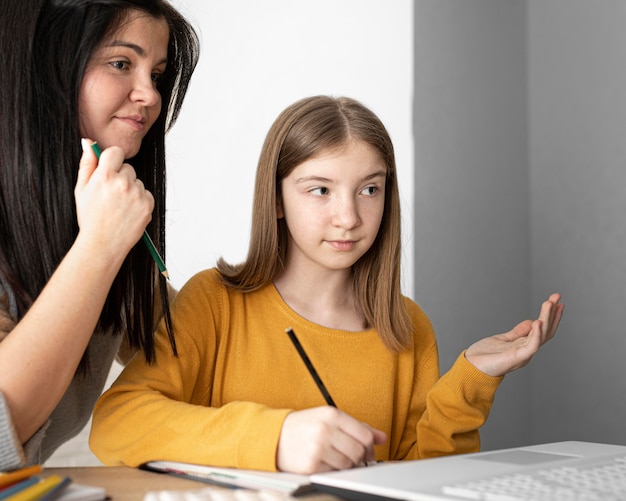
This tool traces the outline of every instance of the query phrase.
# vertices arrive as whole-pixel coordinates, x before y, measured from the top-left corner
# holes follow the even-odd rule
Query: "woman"
[[[178,114],[198,58],[198,38],[192,26],[165,0],[8,0],[0,13],[0,43],[4,64],[0,90],[0,400],[0,471],[44,461],[64,442],[79,432],[87,421],[123,339],[131,350],[141,349],[147,361],[154,358],[152,331],[161,313],[169,320],[167,284],[155,269],[150,253],[140,241],[144,228],[164,254],[165,174],[164,138]],[[96,140],[104,151],[99,162],[89,146]]]

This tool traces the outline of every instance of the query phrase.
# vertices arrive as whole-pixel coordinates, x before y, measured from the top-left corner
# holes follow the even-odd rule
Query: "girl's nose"
[[[361,222],[356,201],[351,197],[339,201],[336,208],[333,219],[333,224],[337,226],[349,229],[358,226]]]

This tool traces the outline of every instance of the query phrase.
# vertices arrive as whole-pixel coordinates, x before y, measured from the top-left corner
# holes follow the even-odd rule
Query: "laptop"
[[[311,483],[320,491],[337,495],[345,499],[364,501],[397,500],[421,501],[462,500],[525,500],[540,501],[544,499],[626,500],[626,446],[574,441],[569,441],[421,460],[381,463],[372,466],[311,475]]]

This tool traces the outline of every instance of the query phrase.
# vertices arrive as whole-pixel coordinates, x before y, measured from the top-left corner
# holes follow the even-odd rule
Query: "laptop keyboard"
[[[482,480],[466,482],[443,487],[443,494],[469,500],[504,501],[626,501],[626,456],[621,457],[612,457],[602,462],[595,462],[586,466],[564,466],[539,469],[531,472],[499,476]]]

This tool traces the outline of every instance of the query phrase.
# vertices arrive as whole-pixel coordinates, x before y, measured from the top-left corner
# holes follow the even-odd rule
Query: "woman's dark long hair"
[[[176,120],[199,56],[199,41],[193,27],[165,0],[4,0],[0,15],[0,51],[3,59],[0,86],[0,272],[16,297],[19,321],[37,297],[76,238],[78,231],[75,203],[73,194],[81,152],[78,116],[78,98],[81,81],[90,57],[102,41],[116,30],[130,10],[139,10],[153,17],[166,20],[170,31],[167,68],[157,87],[163,99],[159,117],[144,139],[137,155],[129,160],[147,189],[154,195],[155,205],[152,219],[147,230],[161,254],[165,255],[165,208],[166,196],[165,135]],[[176,351],[170,322],[165,279],[156,273],[154,264],[145,246],[139,241],[127,256],[110,290],[98,323],[97,332],[127,333],[131,346],[142,350],[147,360],[154,360],[153,333],[154,329],[155,295],[161,299],[173,349]],[[84,359],[79,370],[86,372]]]

